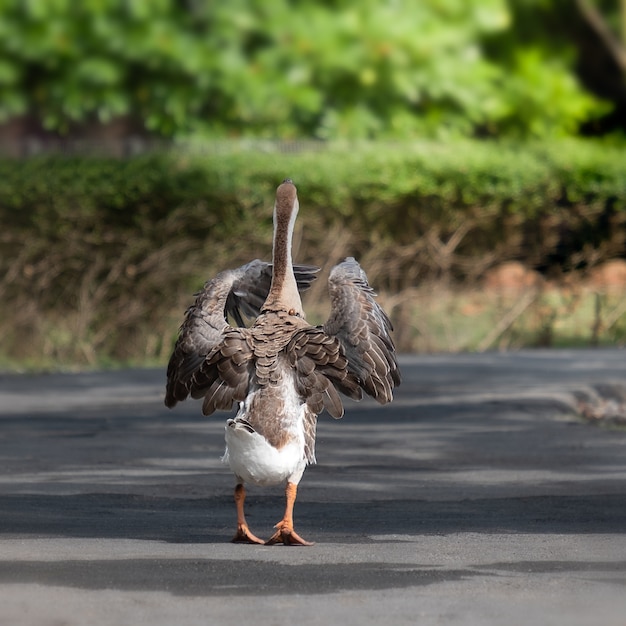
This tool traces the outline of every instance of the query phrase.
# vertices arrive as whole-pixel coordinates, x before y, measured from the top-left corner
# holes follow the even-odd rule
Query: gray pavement
[[[198,402],[186,402],[170,412],[162,404],[164,371],[152,370],[0,377],[0,625],[60,625],[315,624],[626,625],[626,427],[593,425],[576,414],[581,407],[619,406],[626,389],[626,351],[600,350],[402,357],[404,382],[391,406],[347,402],[344,420],[320,419],[317,448],[318,464],[305,472],[295,510],[296,528],[304,538],[318,542],[312,548],[229,544],[235,521],[231,474],[221,463],[225,414],[203,418]],[[282,488],[251,488],[247,502],[248,521],[254,533],[268,537],[283,511]]]

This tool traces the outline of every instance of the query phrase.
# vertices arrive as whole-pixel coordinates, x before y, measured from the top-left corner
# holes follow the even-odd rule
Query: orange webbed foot
[[[277,530],[266,543],[266,545],[273,545],[279,543],[286,545],[313,546],[314,544],[303,539],[295,532],[293,524],[293,511],[297,490],[297,484],[288,481],[286,487],[286,508],[284,517],[275,527]]]
[[[263,540],[255,536],[249,529],[247,525],[241,524],[237,527],[237,532],[231,541],[235,543],[261,544],[262,545],[266,543]]]
[[[277,530],[265,543],[267,545],[272,545],[280,543],[285,545],[306,546],[310,546],[314,545],[314,542],[308,542],[299,536],[292,527],[286,526],[280,523],[276,526]]]

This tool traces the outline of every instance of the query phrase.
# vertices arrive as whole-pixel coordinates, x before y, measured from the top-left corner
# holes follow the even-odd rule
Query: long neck
[[[268,310],[281,310],[290,311],[303,316],[302,304],[293,270],[292,259],[292,246],[293,232],[298,209],[298,201],[293,187],[293,193],[288,196],[279,193],[284,184],[278,190],[274,213],[273,260],[273,272],[270,290],[263,309]]]

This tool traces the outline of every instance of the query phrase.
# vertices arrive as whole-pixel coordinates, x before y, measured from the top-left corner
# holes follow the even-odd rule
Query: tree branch
[[[587,23],[598,36],[620,69],[623,74],[626,74],[626,48],[609,27],[606,21],[598,9],[588,0],[576,0],[580,13]]]

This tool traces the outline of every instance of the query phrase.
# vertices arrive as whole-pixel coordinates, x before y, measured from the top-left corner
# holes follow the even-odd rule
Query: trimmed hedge
[[[545,272],[561,272],[592,265],[611,257],[626,256],[626,160],[622,146],[571,140],[547,144],[514,145],[485,142],[390,144],[309,145],[294,151],[272,144],[218,144],[208,147],[189,147],[125,159],[49,155],[22,160],[0,159],[0,330],[2,338],[0,356],[103,364],[107,359],[166,358],[180,314],[192,291],[213,273],[256,257],[270,258],[271,250],[271,209],[275,187],[287,176],[297,183],[300,199],[296,260],[325,266],[350,253],[360,259],[378,291],[398,293],[426,279],[475,280],[490,266],[514,258]]]

